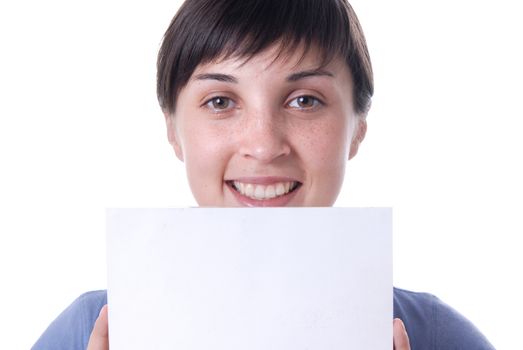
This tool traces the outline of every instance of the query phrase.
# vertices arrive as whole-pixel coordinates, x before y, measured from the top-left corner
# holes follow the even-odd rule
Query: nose
[[[247,158],[259,161],[265,163],[269,163],[279,158],[289,155],[292,151],[289,142],[287,128],[283,119],[276,114],[265,112],[263,113],[257,113],[245,116],[242,134],[242,141],[239,150],[241,156]]]

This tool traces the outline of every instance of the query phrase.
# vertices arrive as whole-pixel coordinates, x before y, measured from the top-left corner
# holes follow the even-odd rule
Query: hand
[[[95,323],[92,333],[91,333],[88,345],[87,350],[109,350],[108,320],[108,316],[107,305],[104,305],[100,311],[99,315]]]
[[[393,342],[394,350],[410,350],[410,345],[408,335],[405,328],[404,323],[399,319],[397,318],[393,320]]]
[[[97,319],[90,337],[87,350],[109,350],[108,337],[108,326],[107,305],[103,306]],[[394,319],[393,324],[393,338],[394,350],[410,350],[409,338],[404,325],[400,319]]]

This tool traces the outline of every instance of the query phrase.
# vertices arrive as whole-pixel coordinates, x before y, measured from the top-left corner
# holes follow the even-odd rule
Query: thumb
[[[108,308],[105,304],[100,311],[100,313],[95,323],[92,333],[91,333],[88,345],[87,350],[109,350],[108,325]]]
[[[410,345],[408,335],[405,327],[403,322],[400,319],[396,318],[393,322],[393,337],[394,349],[397,350],[410,350]]]

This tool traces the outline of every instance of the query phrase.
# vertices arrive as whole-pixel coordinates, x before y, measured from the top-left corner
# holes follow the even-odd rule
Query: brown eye
[[[323,103],[316,98],[312,96],[307,95],[303,95],[298,97],[294,99],[288,104],[290,108],[305,109],[313,109],[317,107]]]
[[[297,102],[300,107],[306,107],[304,108],[311,107],[314,105],[314,99],[309,96],[302,96],[297,99]]]
[[[215,97],[213,98],[207,102],[207,106],[212,109],[217,110],[224,110],[228,108],[229,108],[232,103],[232,102],[229,98],[223,97]]]

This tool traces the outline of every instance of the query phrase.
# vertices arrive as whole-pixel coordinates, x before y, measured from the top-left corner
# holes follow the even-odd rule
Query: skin
[[[166,115],[168,138],[178,158],[184,161],[192,193],[200,206],[234,207],[239,206],[331,206],[340,192],[347,160],[354,156],[365,134],[366,126],[365,120],[354,113],[352,95],[352,78],[345,64],[339,58],[320,68],[318,52],[312,49],[303,59],[300,51],[289,57],[274,60],[279,48],[273,47],[248,60],[232,58],[199,66],[188,83],[179,94],[176,113]],[[282,203],[248,202],[238,198],[227,184],[231,179],[246,183],[276,184],[282,180],[292,180],[301,184],[292,197]],[[219,105],[220,100],[211,100],[221,96],[222,103],[229,104],[225,109]]]
[[[94,325],[93,331],[91,334],[88,345],[87,350],[109,350],[108,321],[108,309],[106,304],[101,310],[100,314]],[[393,319],[393,350],[410,350],[409,339],[403,322],[399,319]]]
[[[319,52],[313,48],[304,57],[299,49],[291,55],[276,56],[280,47],[274,46],[248,60],[237,58],[222,59],[198,66],[188,83],[178,94],[176,112],[165,115],[168,139],[179,159],[184,162],[191,190],[199,205],[221,207],[256,206],[332,206],[341,189],[347,161],[355,156],[366,132],[365,117],[354,113],[353,82],[347,66],[339,57],[321,68]],[[275,198],[251,198],[231,185],[232,180],[266,189],[284,182],[299,184],[295,190]],[[108,349],[107,306],[101,310],[90,338],[88,350]],[[393,323],[393,343],[396,350],[410,349],[407,333],[401,320],[395,319]]]

